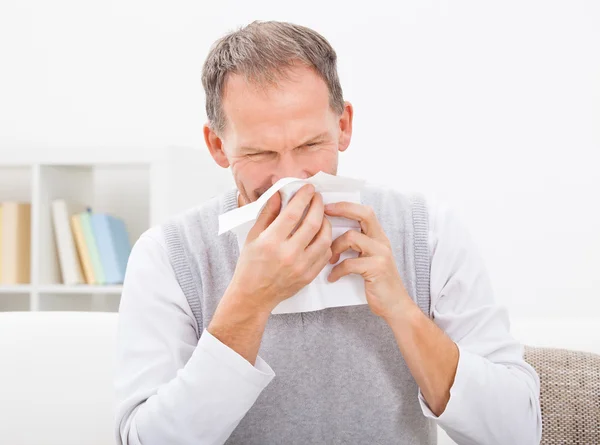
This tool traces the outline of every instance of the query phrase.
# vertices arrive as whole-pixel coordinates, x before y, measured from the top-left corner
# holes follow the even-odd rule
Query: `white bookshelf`
[[[39,311],[52,310],[117,311],[121,290],[121,285],[100,286],[86,285],[68,286],[62,285],[50,208],[52,200],[61,198],[91,207],[95,212],[107,212],[123,219],[126,223],[132,245],[146,229],[159,224],[172,215],[199,204],[233,185],[229,172],[218,167],[205,150],[184,147],[148,148],[99,148],[85,147],[74,149],[0,149],[0,202],[14,200],[32,203],[31,228],[31,283],[24,285],[0,286],[0,311],[23,310]]]

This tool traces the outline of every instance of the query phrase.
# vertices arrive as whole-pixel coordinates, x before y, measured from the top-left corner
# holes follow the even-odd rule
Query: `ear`
[[[223,168],[228,168],[230,164],[223,149],[222,139],[214,132],[209,123],[206,123],[203,128],[205,142],[211,155],[217,164]]]
[[[339,119],[340,134],[338,143],[339,145],[339,151],[341,152],[345,151],[348,147],[350,143],[352,134],[353,110],[353,105],[349,102],[344,102],[344,110]]]

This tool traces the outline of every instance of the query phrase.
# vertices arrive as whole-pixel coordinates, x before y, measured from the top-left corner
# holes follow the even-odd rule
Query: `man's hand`
[[[450,397],[450,389],[453,383],[458,364],[459,352],[457,345],[436,325],[419,308],[410,297],[405,288],[397,269],[389,241],[371,208],[355,203],[343,202],[325,206],[326,215],[345,217],[360,222],[362,233],[351,230],[335,240],[332,246],[333,256],[330,263],[338,262],[340,253],[352,249],[360,253],[359,257],[347,259],[334,267],[330,275],[330,282],[350,273],[360,274],[364,277],[367,300],[372,311],[383,318],[388,324],[393,332],[400,350],[430,409],[438,417],[444,412]]]
[[[314,186],[309,184],[304,186],[297,192],[283,211],[279,215],[280,203],[280,196],[277,192],[268,202],[248,235],[240,256],[231,285],[249,304],[259,311],[272,311],[278,303],[292,296],[313,280],[327,264],[332,254],[331,249],[332,237],[331,224],[325,216],[322,196],[314,191]],[[305,211],[306,215],[302,221]]]
[[[364,205],[347,202],[341,202],[325,206],[325,214],[331,216],[343,217],[360,222],[362,233],[355,230],[350,230],[336,239],[331,246],[333,255],[330,261],[332,264],[336,263],[343,252],[349,249],[359,252],[359,257],[346,259],[333,268],[329,277],[329,281],[334,282],[347,274],[360,274],[364,277],[366,298],[373,313],[385,319],[393,319],[409,310],[413,310],[416,306],[408,294],[396,266],[389,240],[371,208]]]
[[[313,185],[307,184],[300,189],[280,213],[281,202],[279,192],[270,198],[248,235],[242,250],[232,279],[212,318],[208,331],[218,339],[254,364],[268,317],[273,309],[282,301],[294,295],[318,275],[332,256],[331,246],[332,238],[331,224],[324,215],[323,201],[320,194],[316,194]]]

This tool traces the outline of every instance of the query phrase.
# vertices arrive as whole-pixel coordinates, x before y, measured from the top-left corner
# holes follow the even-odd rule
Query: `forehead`
[[[244,76],[235,74],[228,77],[224,86],[223,107],[227,121],[226,125],[227,131],[241,136],[247,133],[253,133],[257,132],[265,134],[313,131],[323,127],[326,123],[329,113],[333,113],[329,104],[329,93],[326,82],[309,67],[295,67],[290,69],[287,76],[278,80],[276,85],[261,86],[248,82]]]

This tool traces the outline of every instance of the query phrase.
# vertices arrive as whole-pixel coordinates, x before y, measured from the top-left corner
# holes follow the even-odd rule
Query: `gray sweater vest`
[[[276,375],[241,421],[226,443],[239,444],[436,444],[436,423],[423,415],[418,400],[418,388],[399,350],[391,329],[381,318],[374,315],[366,304],[304,313],[271,315],[264,333],[259,354],[273,369]],[[236,237],[230,231],[218,237],[218,215],[237,207],[237,190],[233,189],[177,217],[163,226],[170,259],[180,285],[196,318],[199,334],[207,326],[234,273],[239,253]],[[430,316],[428,230],[428,216],[424,197],[418,193],[407,195],[388,189],[368,185],[362,193],[361,202],[373,208],[392,245],[397,266],[408,293],[426,314]]]

